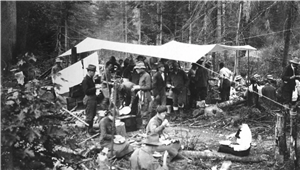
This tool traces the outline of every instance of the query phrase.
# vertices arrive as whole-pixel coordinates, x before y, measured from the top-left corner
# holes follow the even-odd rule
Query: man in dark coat
[[[179,111],[181,115],[182,113],[183,114],[183,110],[186,103],[187,91],[187,87],[188,89],[189,82],[188,78],[186,74],[183,70],[179,68],[178,64],[175,60],[170,66],[170,72],[167,78],[167,86],[172,89],[173,95],[173,109],[175,113],[175,116],[171,119],[175,120],[177,118],[178,114]],[[186,116],[184,115],[182,115],[180,116]]]
[[[166,105],[166,75],[164,72],[165,68],[163,64],[161,63],[158,64],[157,72],[153,75],[152,80],[152,93],[154,100],[153,99],[150,105],[150,109],[151,117],[154,116],[155,112],[155,108],[159,105]]]
[[[272,85],[272,81],[274,80],[272,75],[268,75],[267,78],[267,82],[262,89],[262,95],[268,98],[262,98],[265,103],[268,107],[273,108],[274,104],[270,99],[274,101],[276,101],[276,88]]]
[[[209,75],[208,71],[203,63],[204,61],[204,57],[203,57],[197,61],[198,67],[197,71],[196,72],[196,87],[197,99],[202,101],[206,101],[205,100],[207,96],[208,90],[208,81]]]
[[[197,64],[193,63],[192,62],[192,66],[188,73],[189,85],[189,89],[190,95],[189,100],[190,106],[191,108],[195,108],[196,107],[196,103],[198,99],[197,97],[196,80],[196,72],[198,67]]]
[[[281,77],[281,78],[283,82],[282,90],[283,104],[292,104],[292,94],[295,89],[296,84],[295,80],[298,79],[299,79],[299,75],[297,75],[297,68],[300,62],[300,61],[299,57],[294,57],[291,61],[290,59],[290,64],[285,68],[283,73]]]
[[[83,100],[83,102],[86,106],[85,113],[86,111],[86,121],[88,124],[88,133],[92,136],[95,132],[93,128],[93,121],[96,114],[97,101],[96,98],[96,89],[95,84],[93,79],[96,71],[96,66],[91,64],[89,64],[87,68],[87,74],[84,78],[82,82],[82,86],[85,96]]]

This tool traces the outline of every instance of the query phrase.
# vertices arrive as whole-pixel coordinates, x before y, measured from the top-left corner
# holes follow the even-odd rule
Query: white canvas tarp
[[[99,68],[97,51],[94,53],[83,59],[83,67],[81,61],[79,61],[68,67],[60,71],[59,72],[55,78],[53,76],[52,78],[54,83],[59,85],[59,88],[55,88],[55,92],[59,94],[63,94],[69,92],[69,88],[79,84],[81,83],[83,79],[87,72],[86,69],[89,64],[92,64]],[[96,69],[96,74],[99,74],[99,69]]]
[[[141,55],[150,56],[161,58],[176,60],[188,62],[195,62],[204,55],[208,53],[215,52],[220,52],[226,50],[257,50],[249,45],[243,46],[230,46],[217,44],[205,45],[199,45],[183,43],[175,41],[171,41],[163,45],[158,46],[148,45],[144,45],[124,43],[102,40],[91,38],[87,38],[74,47],[77,47],[77,53],[81,53],[90,51],[94,51],[104,49],[135,54]],[[71,50],[66,51],[68,52],[63,53],[60,57],[68,55],[71,55]]]

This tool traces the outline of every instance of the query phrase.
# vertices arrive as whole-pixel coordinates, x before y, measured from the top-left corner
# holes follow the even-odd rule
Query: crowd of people
[[[169,121],[165,118],[168,117],[172,121],[185,116],[184,109],[188,107],[193,108],[197,107],[197,101],[203,101],[205,106],[208,93],[212,86],[217,86],[220,98],[219,103],[241,97],[247,100],[248,106],[255,106],[259,107],[259,100],[261,99],[268,103],[272,104],[276,101],[286,104],[292,104],[297,100],[294,95],[298,95],[297,90],[300,86],[299,81],[300,77],[297,73],[297,67],[300,62],[297,58],[290,60],[290,64],[285,69],[282,76],[283,85],[276,85],[278,84],[271,74],[264,79],[260,75],[256,74],[248,78],[244,75],[234,75],[232,71],[225,67],[224,63],[219,64],[220,70],[216,78],[211,77],[210,69],[212,64],[203,57],[193,64],[188,72],[182,69],[177,61],[167,61],[163,58],[156,63],[147,64],[145,56],[137,56],[136,61],[131,57],[118,62],[113,56],[105,65],[105,69],[102,76],[101,85],[96,87],[93,78],[97,67],[91,64],[87,67],[87,74],[82,83],[82,85],[85,96],[83,101],[86,107],[86,121],[88,124],[88,133],[92,135],[96,133],[93,128],[93,120],[96,114],[97,98],[96,91],[99,86],[102,91],[108,91],[108,95],[103,95],[109,99],[113,96],[118,99],[113,102],[108,109],[107,116],[100,121],[100,142],[106,141],[109,142],[114,139],[111,125],[114,118],[112,112],[123,107],[130,107],[132,113],[140,117],[142,121],[142,126],[145,130],[146,137],[141,148],[135,150],[126,143],[118,147],[114,147],[115,153],[121,157],[130,153],[131,155],[130,161],[132,169],[167,169],[166,164],[176,158],[188,160],[180,154],[181,148],[180,141],[176,140],[171,140],[169,136],[164,133],[164,129],[169,126]],[[250,127],[246,124],[241,124],[238,132],[233,135],[237,138],[236,142],[220,145],[219,152],[224,152],[239,156],[247,156],[250,152],[252,137]],[[160,165],[153,156],[154,152],[164,153],[163,166]],[[117,89],[117,95],[111,95]],[[170,112],[170,100],[172,107]],[[209,83],[213,81],[217,83]],[[161,141],[169,141],[166,143]]]

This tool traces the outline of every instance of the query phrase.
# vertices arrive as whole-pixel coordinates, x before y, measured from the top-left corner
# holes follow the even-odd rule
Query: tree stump
[[[289,160],[291,168],[292,169],[296,170],[297,168],[297,136],[297,111],[294,111],[292,108],[290,111],[290,143],[290,155]]]
[[[285,113],[287,112],[284,112],[284,114],[277,114],[277,120],[275,128],[275,145],[276,143],[275,150],[275,156],[276,164],[279,165],[284,163],[284,159],[285,161],[287,158],[287,151],[286,138],[285,129],[286,125],[285,118]]]

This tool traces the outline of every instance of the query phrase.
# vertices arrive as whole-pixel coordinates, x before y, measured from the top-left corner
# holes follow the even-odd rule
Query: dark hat
[[[145,144],[148,145],[152,145],[159,146],[163,144],[160,142],[159,141],[159,135],[157,134],[150,134],[150,136],[149,134],[145,140],[143,140],[144,145]]]
[[[141,68],[145,69],[146,68],[144,62],[140,62],[136,63],[136,64],[134,68],[135,69],[141,69]]]
[[[158,68],[164,67],[164,64],[162,63],[158,63],[157,69]]]
[[[167,112],[167,107],[163,105],[162,106],[158,106],[156,110],[158,113]]]
[[[142,55],[138,55],[136,59],[139,60],[140,59],[144,59],[142,60],[146,59],[146,57]]]
[[[90,63],[86,69],[89,71],[96,71],[96,66],[91,64]]]

